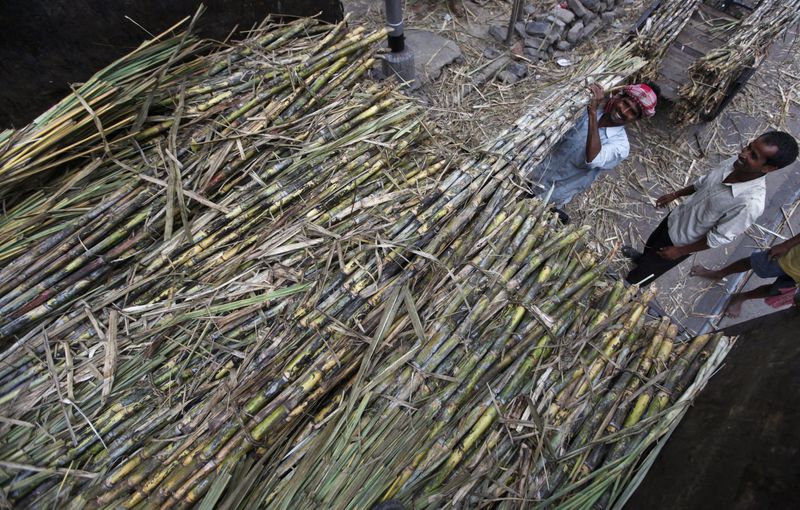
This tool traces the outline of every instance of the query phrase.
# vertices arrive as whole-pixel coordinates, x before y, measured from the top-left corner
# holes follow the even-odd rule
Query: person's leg
[[[664,247],[673,245],[668,233],[668,225],[666,217],[653,232],[650,236],[645,244],[644,250],[641,256],[635,262],[635,266],[628,274],[625,279],[630,284],[639,284],[643,286],[647,286],[653,281],[686,259],[688,256],[675,260],[669,260],[665,259],[658,254],[658,250]]]
[[[733,294],[726,308],[725,314],[727,317],[736,318],[740,315],[742,304],[749,300],[769,297],[771,294],[770,289],[771,291],[772,284],[768,284],[749,291],[741,293]]]
[[[721,279],[732,274],[745,272],[752,269],[750,257],[744,258],[717,270],[711,270],[702,265],[696,265],[692,267],[690,275],[715,280]]]
[[[770,259],[769,250],[761,250],[752,252],[749,258],[739,260],[729,265],[718,270],[710,270],[702,266],[697,265],[692,268],[692,275],[712,279],[719,279],[731,274],[744,272],[751,269],[757,275],[762,278],[790,278],[783,271],[777,260]]]
[[[774,296],[780,295],[784,290],[790,288],[797,288],[797,283],[794,279],[787,274],[783,273],[776,278],[771,287],[771,294]]]

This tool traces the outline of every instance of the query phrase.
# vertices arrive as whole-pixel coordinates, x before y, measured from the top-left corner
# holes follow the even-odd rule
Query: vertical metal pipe
[[[512,6],[510,19],[505,40],[505,44],[510,46],[512,41],[514,31],[516,23],[520,17],[522,10],[522,0],[515,0]]]
[[[403,17],[402,0],[385,0],[386,19],[387,26],[392,30],[388,36],[388,44],[392,52],[401,52],[405,49],[405,44],[403,26]]]

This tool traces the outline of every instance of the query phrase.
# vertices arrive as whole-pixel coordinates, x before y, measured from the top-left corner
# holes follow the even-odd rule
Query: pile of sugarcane
[[[800,0],[762,0],[754,11],[741,20],[729,40],[724,46],[711,50],[692,64],[688,69],[689,82],[679,90],[679,98],[673,115],[679,122],[694,122],[710,116],[717,110],[731,90],[732,85],[747,68],[754,69],[758,67],[765,56],[772,42],[800,18]]]
[[[640,80],[652,80],[657,78],[657,71],[664,54],[686,25],[700,4],[700,0],[666,0],[658,3],[641,26],[631,38],[635,46],[634,53],[648,61],[647,65],[639,72]]]
[[[728,338],[705,335],[681,345],[674,344],[677,328],[667,318],[649,322],[644,315],[650,293],[632,299],[635,289],[598,283],[604,264],[595,265],[591,254],[580,252],[569,231],[554,232],[540,223],[552,221],[522,204],[490,240],[492,250],[476,250],[474,258],[449,278],[443,273],[418,290],[398,289],[389,296],[388,306],[344,402],[334,409],[323,408],[277,460],[246,468],[232,493],[253,487],[241,508],[368,508],[380,499],[397,498],[409,508],[477,508],[487,506],[518,508],[589,508],[617,504],[640,456],[674,425],[691,397],[704,382],[684,393],[705,366],[702,382],[729,347]]]
[[[259,177],[251,171],[283,158],[317,136],[316,144],[336,133],[318,134],[325,115],[336,105],[320,104],[319,97],[337,99],[336,93],[346,92],[373,63],[371,44],[382,37],[381,33],[364,36],[361,29],[345,35],[341,26],[329,29],[306,19],[289,25],[257,32],[244,44],[186,64],[196,72],[171,89],[172,94],[159,103],[172,105],[173,115],[164,117],[160,108],[145,122],[151,126],[136,132],[134,142],[71,169],[45,189],[20,198],[16,207],[6,209],[0,224],[0,262],[14,258],[43,237],[57,235],[59,241],[70,237],[74,245],[76,233],[90,231],[103,237],[118,225],[107,223],[112,210],[115,221],[146,206],[154,208],[167,206],[158,222],[166,237],[170,237],[173,216],[192,218],[192,207],[227,212],[228,208],[210,200],[235,186],[246,175],[252,185]],[[385,90],[360,92],[373,97],[366,102],[360,98],[345,111],[330,112],[346,130],[391,106],[393,100]],[[15,140],[7,152],[20,152],[29,143]],[[266,60],[254,60],[257,51],[275,52]],[[96,227],[98,222],[105,223],[102,235]],[[65,123],[59,116],[51,124]],[[318,118],[304,117],[316,111]],[[308,133],[306,123],[317,130]],[[142,216],[136,225],[141,225],[146,218]],[[148,189],[153,197],[144,196]],[[46,161],[39,166],[50,167]]]
[[[475,158],[461,161],[426,156],[421,110],[405,97],[359,79],[375,63],[375,43],[386,35],[301,19],[289,24],[264,26],[243,42],[185,63],[187,71],[169,90],[172,114],[146,117],[141,138],[65,170],[47,193],[33,194],[8,211],[0,224],[0,333],[4,362],[0,369],[0,486],[3,498],[15,507],[126,508],[138,507],[361,508],[391,496],[423,506],[515,505],[622,501],[652,445],[673,426],[730,346],[728,339],[703,337],[675,347],[675,326],[645,317],[648,296],[607,281],[604,264],[585,248],[586,228],[561,228],[544,203],[527,197],[525,169],[540,162],[589,101],[582,79],[540,102]],[[611,89],[644,65],[627,47],[606,54],[582,72]]]
[[[17,131],[7,130],[0,134],[0,199],[13,200],[27,179],[68,164],[76,159],[114,153],[130,138],[142,140],[141,131],[155,123],[155,114],[167,114],[171,112],[170,89],[187,80],[194,70],[187,62],[193,55],[207,50],[208,44],[197,40],[191,33],[191,27],[176,36],[166,37],[175,29],[186,22],[185,20],[154,39],[143,43],[140,47],[111,64],[82,84],[73,87],[73,92],[24,128]]]
[[[4,252],[1,333],[5,348],[0,397],[4,409],[3,486],[9,497],[23,506],[74,495],[59,484],[58,474],[74,463],[104,469],[116,461],[134,459],[144,439],[178,425],[175,420],[192,423],[187,409],[215,411],[225,402],[202,400],[217,388],[253,396],[267,367],[278,368],[301,354],[299,349],[314,326],[326,318],[315,303],[330,302],[356,310],[360,304],[347,297],[371,280],[372,246],[395,229],[401,211],[407,218],[437,184],[443,164],[409,152],[425,134],[416,105],[383,87],[359,84],[357,79],[373,64],[374,45],[385,33],[344,32],[344,24],[308,32],[314,20],[301,20],[285,26],[270,26],[242,44],[205,58],[209,84],[181,91],[168,134],[139,145],[132,157],[107,156],[67,172],[64,179],[100,190],[86,198],[85,189],[65,186],[57,204],[33,201],[35,208],[11,211],[5,218],[9,235],[22,224],[27,236],[8,237],[11,248]],[[384,274],[393,275],[399,248],[386,245]],[[418,225],[402,225],[396,236],[413,244]],[[281,325],[289,326],[284,344],[263,336]],[[73,212],[66,222],[61,220],[62,202]],[[26,425],[39,422],[47,434]],[[85,168],[107,168],[107,172],[86,172]],[[88,479],[77,470],[78,482]]]

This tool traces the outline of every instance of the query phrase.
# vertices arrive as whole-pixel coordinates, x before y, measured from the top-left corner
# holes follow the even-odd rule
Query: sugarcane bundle
[[[340,24],[310,39],[303,33],[314,20],[303,20],[270,32],[273,43],[257,45],[275,52],[244,83],[238,83],[254,64],[242,58],[238,79],[219,77],[218,63],[236,61],[230,50],[206,58],[205,70],[213,76],[213,84],[184,91],[175,117],[163,121],[148,131],[159,132],[168,126],[169,132],[131,149],[132,154],[95,160],[67,175],[58,198],[37,196],[6,213],[0,231],[2,250],[0,337],[6,337],[30,322],[57,311],[58,307],[88,290],[110,263],[129,251],[143,256],[162,236],[175,250],[204,231],[191,232],[193,221],[230,225],[235,216],[243,221],[246,214],[266,213],[252,210],[271,195],[275,208],[287,205],[313,186],[323,186],[324,171],[333,172],[339,163],[349,161],[353,171],[366,172],[346,186],[355,187],[382,169],[381,146],[362,142],[375,130],[377,143],[397,142],[400,149],[408,146],[420,130],[419,125],[401,124],[408,132],[408,140],[394,139],[389,128],[417,115],[412,105],[406,103],[393,111],[396,99],[387,88],[353,88],[353,84],[373,63],[371,44],[383,34],[344,34]],[[334,207],[339,194],[354,190],[329,184],[317,198]],[[236,94],[218,85],[220,81],[233,84]],[[266,197],[253,192],[264,185]],[[258,34],[254,40],[263,44],[265,36]],[[369,161],[370,172],[358,170]],[[183,232],[172,226],[180,219]],[[211,216],[195,218],[207,210]],[[322,161],[323,167],[311,169]]]
[[[732,85],[746,69],[754,69],[758,67],[773,41],[790,26],[800,20],[800,1],[796,0],[781,1],[777,0],[763,0],[756,9],[741,20],[729,40],[724,46],[713,49],[693,63],[688,70],[689,82],[678,91],[679,97],[674,114],[676,121],[691,123],[712,115],[719,107],[731,91]]]
[[[85,462],[98,456],[98,466],[109,462],[105,440],[120,436],[120,456],[134,448],[159,424],[147,420],[177,414],[189,424],[193,418],[184,415],[185,404],[226,383],[235,359],[268,364],[249,374],[260,377],[309,348],[312,355],[319,349],[319,336],[310,335],[334,308],[357,309],[365,300],[357,295],[373,278],[375,258],[363,245],[375,243],[389,229],[395,246],[380,247],[389,253],[376,274],[390,276],[399,270],[400,257],[417,242],[419,228],[428,225],[479,172],[471,168],[439,183],[443,163],[426,163],[426,158],[407,154],[423,134],[417,107],[382,88],[354,86],[354,82],[372,63],[370,42],[386,35],[341,34],[341,24],[312,45],[327,51],[294,55],[309,87],[282,86],[288,93],[274,98],[256,89],[260,103],[241,93],[232,96],[233,114],[222,102],[218,108],[232,128],[237,117],[257,106],[256,115],[235,125],[244,136],[229,143],[230,132],[222,132],[225,151],[207,170],[208,154],[172,151],[167,155],[191,158],[174,175],[176,192],[194,179],[189,169],[206,170],[207,188],[222,198],[217,205],[193,193],[203,207],[182,219],[185,232],[159,241],[165,215],[162,183],[152,188],[131,177],[93,210],[59,232],[60,238],[43,242],[5,267],[4,334],[21,338],[4,354],[8,363],[3,374],[3,405],[10,415],[25,419],[45,408],[68,410],[48,416],[47,428],[63,438],[55,444],[29,437],[26,427],[9,432],[4,466],[52,465],[54,469],[4,475],[4,485],[18,501],[34,502],[50,493],[53,477],[65,463]],[[295,348],[266,349],[259,332],[285,324],[293,319],[285,335]],[[270,309],[273,299],[308,289],[302,280],[317,282],[305,305],[281,303]],[[171,411],[159,406],[161,397],[175,391],[186,400]],[[172,147],[167,142],[150,146],[151,157],[160,156]],[[106,353],[101,372],[92,358],[98,349]],[[67,377],[65,394],[49,383]],[[339,254],[340,271],[330,271],[333,254]],[[126,170],[134,164],[115,157],[113,163]],[[273,292],[275,271],[290,278],[287,286],[282,276]],[[248,151],[257,164],[242,169]],[[141,392],[141,380],[147,380],[155,392]],[[228,151],[236,156],[218,172],[213,166],[225,165]],[[28,442],[27,448],[13,448],[14,441]],[[244,378],[245,367],[236,364],[236,373]],[[96,375],[101,375],[103,389],[98,391]],[[211,350],[200,341],[212,337]],[[266,129],[280,127],[277,137]],[[144,225],[129,235],[130,226]],[[348,357],[349,344],[339,359]]]
[[[110,271],[111,261],[127,253],[141,253],[155,242],[162,228],[166,239],[172,237],[172,219],[178,209],[187,235],[168,240],[166,250],[179,250],[183,240],[196,236],[190,230],[195,205],[201,210],[212,208],[211,216],[202,220],[202,224],[210,223],[230,225],[234,215],[245,221],[258,212],[255,205],[261,198],[252,195],[229,212],[227,205],[238,201],[233,194],[218,203],[210,202],[195,192],[190,196],[195,202],[182,197],[184,189],[198,183],[194,188],[215,201],[218,194],[227,192],[254,167],[279,160],[249,182],[245,192],[266,179],[294,180],[298,177],[286,171],[287,164],[294,163],[285,152],[268,152],[276,138],[259,136],[269,129],[262,117],[255,117],[250,124],[244,124],[240,132],[250,133],[253,147],[242,148],[242,139],[228,140],[228,131],[208,134],[207,150],[178,149],[179,121],[174,119],[169,137],[151,145],[143,157],[146,169],[160,171],[162,175],[147,176],[137,156],[129,161],[114,158],[104,164],[117,170],[108,177],[112,191],[101,195],[102,201],[85,213],[67,222],[51,208],[37,216],[25,209],[21,226],[13,211],[7,215],[9,235],[6,259],[16,256],[0,273],[0,310],[4,319],[0,324],[0,337],[6,337],[49,317],[55,316],[60,308],[90,289],[92,284]],[[501,139],[491,150],[524,161],[523,167],[542,157],[568,127],[585,100],[584,93],[571,90],[551,100],[567,105],[568,109],[535,108],[523,119],[528,122],[539,114],[551,131],[544,137],[533,127],[521,124],[510,140]],[[340,131],[353,128],[352,137],[363,136],[354,125],[390,106],[393,99],[375,95],[373,104],[362,99],[358,106],[343,113]],[[264,107],[275,115],[289,107],[287,101],[306,95],[290,90],[282,83],[272,88],[283,88],[288,96],[278,96]],[[592,72],[605,73],[624,62],[623,70],[636,69],[636,63],[625,62],[624,52],[593,68]],[[339,84],[352,80],[367,68],[372,59],[358,60],[342,71],[346,81],[337,76]],[[235,122],[245,109],[254,106],[254,100],[240,100],[232,114],[222,110],[226,124]],[[302,186],[278,201],[280,207],[289,199],[295,199],[321,181],[320,172],[312,172],[318,175],[317,181],[302,182]],[[378,36],[371,35],[333,52],[337,55],[352,48],[361,49]],[[415,113],[406,108],[386,118],[399,122]],[[298,163],[288,168],[306,176],[313,174],[308,166]],[[305,130],[295,137],[283,135],[278,141],[295,140],[299,143],[310,137]],[[359,152],[360,163],[376,157],[373,150]],[[188,252],[202,250],[219,236],[213,236]],[[284,185],[280,180],[267,190],[280,194]],[[338,141],[330,143],[346,146],[349,138],[340,132]],[[331,78],[327,69],[322,77],[313,79],[314,85]],[[188,133],[190,146],[198,138],[196,129]],[[224,143],[212,144],[215,136],[225,137]],[[518,188],[505,184],[503,189],[518,193]],[[31,250],[32,242],[46,237],[44,241]],[[316,135],[317,144],[323,143],[326,135]],[[305,129],[304,125],[284,123],[289,127]],[[77,190],[73,195],[83,199],[84,190]],[[311,147],[299,152],[310,157]],[[200,229],[197,234],[204,238],[209,234]],[[164,264],[163,256],[160,261],[147,264]],[[266,94],[262,92],[255,95],[260,99]],[[509,174],[513,167],[507,166],[505,172]],[[129,237],[132,228],[138,229]],[[371,172],[380,170],[373,166]]]
[[[656,78],[657,70],[664,55],[670,46],[686,25],[700,4],[700,0],[666,0],[658,3],[643,23],[636,31],[630,39],[635,46],[635,54],[649,62],[639,73],[641,80],[651,80]]]
[[[589,101],[586,86],[590,83],[598,83],[606,90],[612,90],[637,73],[647,62],[635,55],[636,45],[629,43],[625,43],[604,52],[599,52],[590,58],[585,59],[585,63],[576,70],[572,77],[571,82],[559,87],[544,98],[537,98],[534,104],[510,126],[499,134],[484,147],[485,152],[511,160],[519,167],[517,173],[522,178],[541,162],[568,130],[572,128],[583,113]],[[513,185],[506,185],[506,189],[518,191]],[[533,190],[538,194],[543,194],[543,190]]]
[[[622,299],[621,284],[600,292],[591,302],[604,304],[605,309],[582,306],[595,289],[593,282],[603,274],[603,265],[595,265],[590,254],[570,258],[583,232],[558,229],[542,203],[532,208],[523,202],[506,220],[495,219],[479,231],[482,240],[472,249],[470,263],[455,269],[452,286],[436,270],[407,280],[423,287],[412,292],[394,281],[388,288],[384,306],[365,312],[359,326],[378,335],[371,342],[339,322],[317,330],[306,326],[324,324],[304,299],[300,304],[271,303],[282,295],[276,292],[241,302],[205,305],[206,325],[186,323],[198,314],[181,314],[181,306],[128,308],[108,318],[107,336],[120,337],[114,321],[140,311],[168,316],[152,325],[131,323],[125,327],[146,337],[154,333],[167,339],[156,349],[170,361],[155,358],[144,364],[135,359],[116,371],[113,394],[120,404],[95,410],[90,400],[75,394],[65,402],[81,401],[81,414],[93,415],[92,426],[69,426],[68,418],[47,429],[67,435],[65,428],[79,436],[74,447],[41,439],[3,453],[5,466],[52,466],[42,474],[10,480],[11,495],[24,505],[37,505],[69,493],[54,474],[65,473],[65,466],[80,465],[79,476],[90,476],[116,460],[116,467],[73,500],[92,506],[130,507],[142,501],[166,507],[197,501],[209,489],[213,474],[230,471],[250,451],[258,449],[264,457],[278,449],[288,450],[306,409],[322,405],[322,396],[358,384],[375,355],[389,356],[383,365],[374,363],[381,382],[403,367],[399,385],[370,382],[383,395],[395,394],[392,403],[412,398],[428,400],[426,388],[441,380],[444,387],[431,389],[435,422],[421,430],[441,432],[450,443],[458,442],[465,432],[455,435],[446,426],[459,417],[473,443],[497,417],[493,397],[464,419],[462,407],[472,399],[486,399],[484,385],[495,387],[501,401],[530,383],[527,379],[556,342],[578,337],[581,330],[593,331],[583,344],[598,359],[589,340],[599,335],[608,347],[596,368],[570,387],[578,393],[602,373],[605,359],[613,357],[622,334],[616,324],[627,324],[626,336],[644,309],[643,302],[631,308],[631,291]],[[193,339],[187,332],[212,330],[210,341],[225,353],[245,347],[239,357],[253,361],[239,365],[235,356],[194,360],[195,349],[208,350],[201,338]],[[203,289],[195,299],[202,301],[218,294],[237,295],[263,278],[254,278],[224,289]],[[145,376],[157,390],[147,396],[133,383]],[[400,350],[397,341],[413,333],[422,343]],[[422,322],[429,323],[427,303],[435,310],[433,330],[422,332]],[[175,437],[166,449],[162,440],[148,441],[148,436]],[[288,308],[295,321],[273,321]],[[414,451],[404,442],[407,452],[428,452],[425,441]],[[237,383],[235,390],[225,382],[233,372]],[[172,407],[160,402],[175,391]],[[262,497],[296,494],[288,489]],[[283,296],[306,289],[283,288]],[[406,302],[406,314],[398,315],[400,301]],[[87,376],[77,369],[73,384]],[[573,363],[577,374],[589,363]],[[530,308],[542,294],[541,309]],[[403,411],[403,405],[383,413]],[[232,318],[220,314],[233,309]],[[413,416],[413,423],[422,423],[420,416]],[[328,404],[322,411],[337,412]],[[419,352],[417,362],[406,365]],[[360,484],[348,489],[359,493]],[[362,351],[373,352],[359,360]],[[259,325],[267,335],[257,335]],[[169,356],[176,350],[185,356]]]
[[[647,296],[634,300],[618,286],[593,289],[598,268],[584,268],[564,257],[568,250],[547,261],[540,272],[519,288],[524,301],[540,295],[543,308],[527,310],[504,293],[501,276],[498,294],[484,290],[472,300],[459,291],[458,299],[442,300],[434,324],[401,356],[385,336],[395,335],[400,343],[403,331],[395,326],[381,329],[374,342],[390,344],[382,359],[378,349],[363,366],[370,369],[355,380],[348,399],[335,410],[325,409],[275,465],[257,465],[241,476],[248,487],[253,487],[240,508],[368,508],[380,499],[399,498],[410,508],[538,507],[548,508],[575,505],[587,509],[602,497],[615,504],[636,469],[638,457],[671,427],[730,347],[729,340],[718,336],[696,337],[680,355],[670,359],[676,328],[665,319],[658,327],[642,328]],[[701,366],[705,371],[692,391],[685,394],[675,392],[678,381],[695,381]],[[409,315],[427,316],[424,309],[406,305]],[[624,422],[614,434],[609,421],[619,415]],[[648,395],[633,395],[637,386],[647,384]]]
[[[202,165],[197,171],[206,173],[187,183],[194,190],[205,194],[229,173],[243,170],[254,163],[252,159],[271,146],[290,147],[292,140],[262,136],[265,131],[302,114],[319,110],[321,105],[312,95],[322,93],[322,97],[338,91],[358,78],[369,66],[369,58],[362,59],[377,36],[366,37],[359,29],[345,34],[342,26],[323,25],[314,20],[304,19],[287,25],[268,24],[253,32],[248,40],[184,64],[173,76],[170,69],[162,68],[163,93],[153,97],[149,111],[153,113],[129,136],[123,137],[111,152],[103,152],[102,146],[87,139],[83,152],[96,154],[97,158],[70,169],[63,177],[47,183],[47,187],[14,199],[19,203],[13,207],[8,202],[0,223],[0,260],[7,260],[43,237],[59,233],[87,211],[110,202],[114,193],[132,181],[147,179],[152,170],[141,167],[163,166],[176,162],[185,165]],[[248,119],[242,117],[264,107],[281,108],[273,114],[281,118],[250,123],[247,127],[259,130],[243,140],[255,141],[246,147],[241,138],[226,136]],[[150,82],[147,76],[133,75],[131,87],[146,90]],[[214,153],[208,148],[217,148],[220,137],[229,142],[224,151]],[[170,180],[163,172],[146,183],[162,183]],[[56,115],[52,122],[69,124],[69,120]],[[224,129],[217,129],[218,123],[231,124]],[[308,88],[300,94],[296,88],[301,85]],[[58,150],[52,150],[42,157],[48,158]],[[255,62],[254,52],[263,56]]]

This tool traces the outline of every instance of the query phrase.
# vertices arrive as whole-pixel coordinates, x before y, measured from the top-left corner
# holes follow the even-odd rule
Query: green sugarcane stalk
[[[465,423],[473,427],[469,435],[465,436],[461,443],[462,446],[451,455],[437,477],[438,482],[433,482],[437,485],[441,483],[447,475],[459,461],[464,451],[468,450],[468,446],[495,420],[496,408],[490,407],[488,411],[485,404],[470,413],[471,417],[466,418]],[[531,356],[526,356],[517,362],[522,366],[515,370],[509,370],[508,374],[514,374],[501,392],[499,397],[501,401],[509,397],[512,391],[522,383],[522,378],[542,357],[546,357],[549,353],[549,348],[545,347],[545,343],[550,336],[546,335],[535,343],[536,347]],[[575,303],[568,302],[563,306],[567,307],[562,311],[562,318],[569,307]],[[401,479],[403,483],[411,477],[410,473],[406,472]],[[569,318],[565,318],[561,327],[566,327],[570,322]],[[452,437],[457,440],[462,434],[457,434]],[[396,481],[392,490],[399,485]]]
[[[715,350],[723,337],[723,333],[715,333],[712,337],[695,356],[690,365],[676,385],[673,393],[673,397],[684,394],[685,390],[694,382],[698,373],[702,367],[707,361]]]

